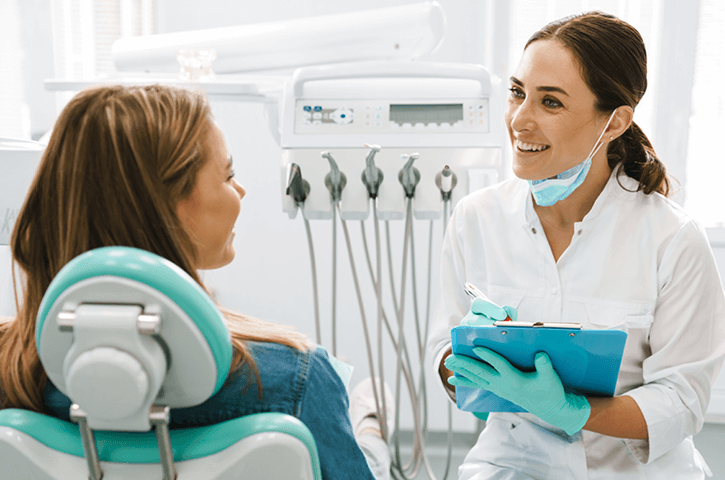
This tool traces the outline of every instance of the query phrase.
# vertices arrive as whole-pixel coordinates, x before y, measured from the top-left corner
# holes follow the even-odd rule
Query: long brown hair
[[[595,108],[602,113],[610,113],[620,106],[627,105],[634,109],[647,89],[647,58],[645,46],[641,36],[635,28],[614,16],[600,12],[589,12],[554,21],[535,33],[527,42],[525,48],[535,41],[545,39],[555,39],[567,47],[577,60],[584,80],[596,98]],[[670,193],[670,185],[664,164],[659,160],[650,141],[638,125],[633,122],[628,130],[609,144],[607,152],[609,166],[613,169],[619,165],[618,175],[621,171],[639,182],[637,190],[649,194],[656,191],[666,196]]]
[[[143,249],[159,255],[178,265],[206,290],[195,268],[196,256],[193,243],[176,214],[176,204],[191,194],[199,171],[206,159],[204,137],[212,119],[211,110],[205,95],[198,91],[166,86],[154,85],[138,87],[104,86],[84,90],[72,99],[60,114],[12,233],[11,246],[13,261],[22,271],[22,302],[16,289],[17,318],[0,326],[0,408],[9,406],[43,411],[43,393],[47,378],[38,356],[35,341],[35,324],[41,300],[51,281],[65,264],[83,252],[100,247],[119,245]],[[256,372],[258,392],[262,393],[258,372],[244,342],[248,340],[276,342],[305,351],[312,345],[304,336],[287,328],[221,309],[228,321],[235,353],[231,368],[245,362]]]

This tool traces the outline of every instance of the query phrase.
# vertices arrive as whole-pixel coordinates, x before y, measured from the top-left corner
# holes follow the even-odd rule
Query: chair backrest
[[[315,442],[306,426],[292,416],[276,413],[259,413],[204,427],[168,431],[169,408],[199,405],[222,387],[231,365],[232,349],[230,336],[224,317],[203,289],[178,266],[152,253],[128,247],[106,247],[84,253],[67,264],[52,281],[42,301],[36,323],[36,343],[43,366],[53,384],[73,402],[71,417],[78,425],[33,412],[10,409],[0,410],[0,477],[56,480],[71,478],[109,479],[117,478],[152,479],[208,479],[220,480],[250,478],[319,480],[321,475]]]
[[[203,289],[175,264],[150,252],[127,247],[106,247],[83,253],[64,266],[51,283],[42,301],[36,323],[36,342],[41,361],[52,383],[84,411],[91,429],[145,431],[151,429],[148,414],[151,405],[182,407],[200,404],[221,388],[229,371],[232,355],[230,336],[222,315]]]

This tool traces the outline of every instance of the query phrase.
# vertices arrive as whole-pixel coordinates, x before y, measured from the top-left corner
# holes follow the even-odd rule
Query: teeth
[[[525,143],[515,139],[515,144],[520,150],[527,151],[542,151],[548,148],[548,145],[537,144]]]

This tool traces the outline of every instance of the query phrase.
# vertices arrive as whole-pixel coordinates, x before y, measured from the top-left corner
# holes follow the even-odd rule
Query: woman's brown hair
[[[0,326],[0,406],[43,411],[43,393],[47,378],[38,356],[35,341],[35,323],[41,301],[50,283],[64,265],[81,253],[104,246],[129,246],[155,253],[178,265],[206,290],[196,270],[196,256],[194,244],[176,214],[176,204],[191,194],[199,171],[206,159],[204,138],[213,116],[204,93],[175,87],[153,85],[135,87],[105,86],[88,89],[75,96],[61,112],[13,230],[11,238],[12,262],[21,268],[22,296],[16,290],[17,318]],[[287,328],[221,309],[228,321],[234,348],[232,369],[244,362],[257,372],[253,359],[245,346],[246,340],[276,342],[304,350],[312,346],[306,337]],[[257,374],[257,388],[261,395],[261,385]]]
[[[538,40],[555,39],[567,47],[577,60],[584,80],[596,98],[595,108],[602,113],[610,113],[620,106],[627,105],[634,109],[647,89],[647,54],[642,37],[635,28],[614,16],[599,12],[589,12],[579,15],[571,16],[552,22],[530,37],[525,47]],[[666,196],[670,193],[670,185],[664,165],[657,157],[650,141],[637,124],[633,122],[627,131],[609,144],[607,155],[610,168],[619,167],[618,175],[622,170],[628,176],[640,182],[637,190],[649,194],[656,191]]]

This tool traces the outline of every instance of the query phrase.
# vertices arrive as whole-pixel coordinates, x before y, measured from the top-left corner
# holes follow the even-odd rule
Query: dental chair
[[[296,417],[274,413],[259,413],[204,427],[168,430],[169,409],[198,405],[222,388],[231,364],[232,348],[225,320],[211,299],[185,272],[167,260],[146,251],[125,247],[106,247],[84,253],[67,264],[50,284],[41,304],[36,325],[36,343],[41,361],[52,383],[73,402],[70,415],[74,423],[20,409],[0,409],[0,479],[66,480],[83,479],[185,480],[284,479],[320,480],[320,466],[314,441],[308,429]]]

